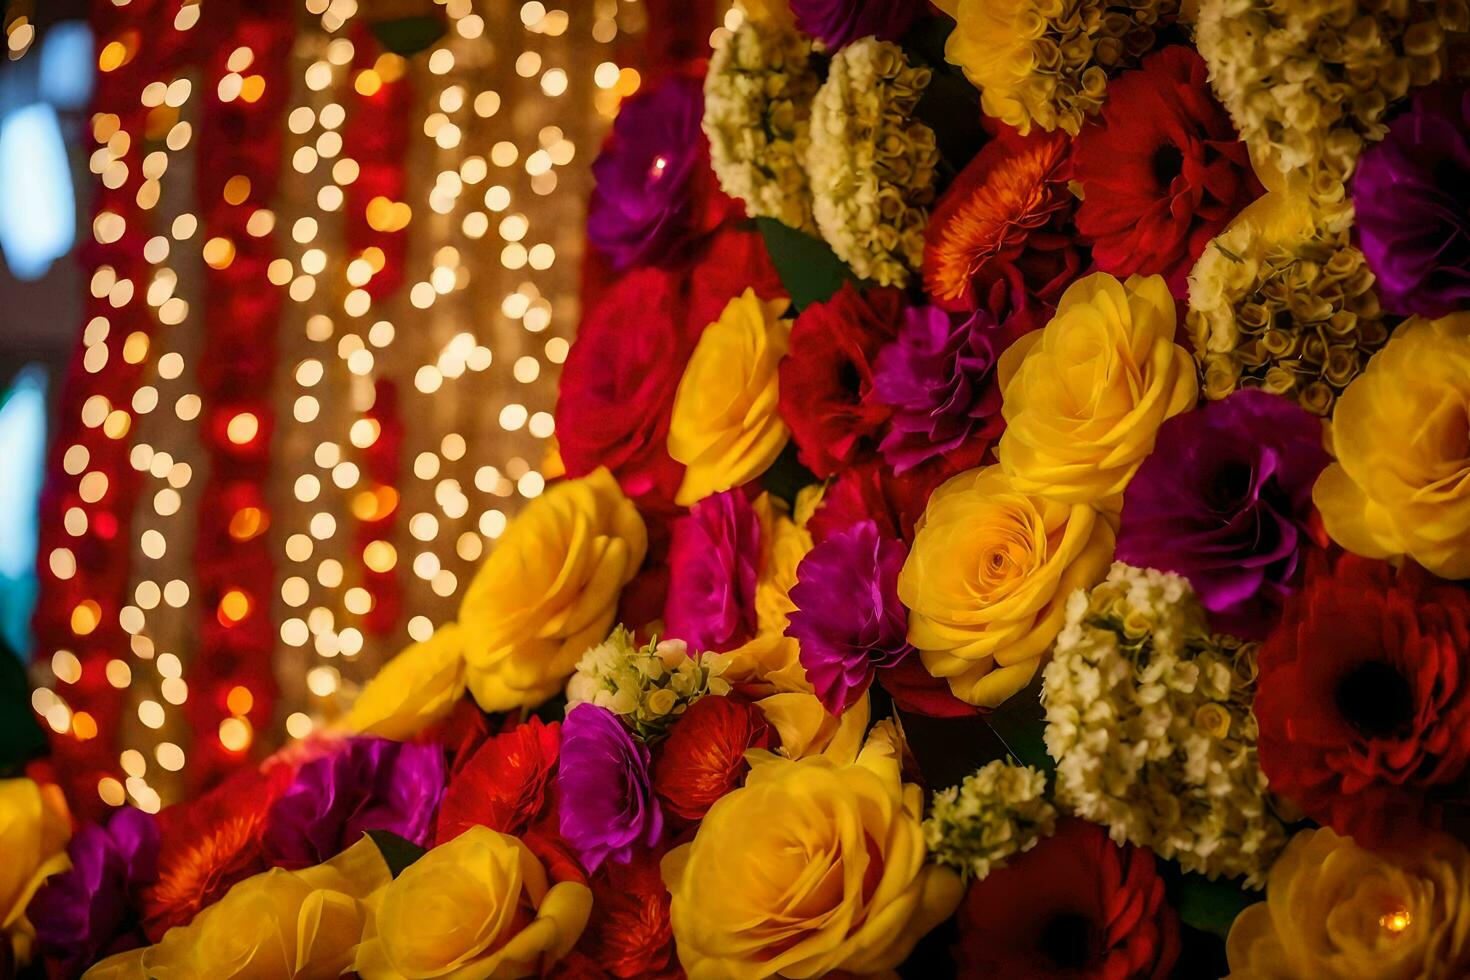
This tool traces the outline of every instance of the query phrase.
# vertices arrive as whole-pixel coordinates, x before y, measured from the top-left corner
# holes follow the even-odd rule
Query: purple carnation
[[[891,428],[879,446],[884,459],[899,474],[933,459],[947,456],[963,446],[974,453],[973,466],[1003,426],[1000,393],[994,381],[994,365],[1011,334],[984,310],[956,318],[935,305],[907,309],[898,337],[878,354],[874,379],[876,397],[894,410]]]
[[[864,520],[830,536],[810,550],[797,567],[797,582],[789,592],[796,609],[790,613],[786,634],[800,641],[800,660],[817,695],[829,712],[836,716],[862,696],[877,669],[895,666],[914,649],[907,641],[907,615],[897,595],[897,580],[908,551],[901,541],[881,537],[875,521]]]
[[[591,167],[597,183],[589,205],[587,232],[589,240],[620,269],[661,260],[696,230],[698,201],[692,178],[706,163],[702,130],[703,96],[700,81],[675,75],[659,85],[624,101],[614,122],[611,137]]]
[[[292,869],[312,866],[335,856],[370,830],[385,830],[421,846],[428,842],[446,777],[443,753],[438,746],[404,743],[378,738],[352,738],[335,752],[303,764],[289,788],[270,806],[263,835],[264,854],[268,864]]]
[[[691,648],[700,651],[726,651],[748,640],[756,630],[755,590],[762,545],[762,531],[759,517],[745,495],[737,489],[710,495],[694,505],[688,515],[674,522],[669,557],[670,581],[665,610],[665,621],[669,636],[687,641]]]
[[[1416,95],[1410,108],[1394,120],[1385,139],[1363,152],[1351,183],[1360,246],[1375,277],[1384,309],[1402,315],[1442,316],[1470,302],[1470,91],[1436,88]]]
[[[625,864],[640,841],[650,847],[658,842],[663,826],[662,812],[652,790],[647,747],[635,741],[615,715],[603,707],[584,702],[573,707],[563,724],[557,779],[561,835],[576,852],[587,871],[593,871],[609,858]]]
[[[1313,483],[1328,461],[1319,420],[1287,399],[1259,390],[1242,390],[1195,411],[1177,416],[1161,425],[1154,452],[1145,460],[1126,490],[1115,557],[1130,564],[1174,572],[1188,578],[1218,628],[1250,637],[1263,636],[1287,595],[1296,589],[1302,554],[1307,547]]]
[[[820,40],[833,52],[859,38],[874,36],[881,40],[896,40],[906,31],[922,4],[916,0],[791,0],[790,7],[801,30],[812,37]]]
[[[138,892],[154,880],[160,837],[155,818],[134,808],[117,810],[105,827],[93,823],[82,827],[69,842],[68,853],[73,866],[64,873],[51,877],[36,893],[26,911],[36,930],[39,947],[54,975],[77,976],[99,958],[148,944],[138,916]]]

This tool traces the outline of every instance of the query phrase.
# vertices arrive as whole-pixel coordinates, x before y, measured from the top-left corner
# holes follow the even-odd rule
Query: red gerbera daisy
[[[520,835],[545,808],[558,756],[560,723],[545,724],[533,717],[511,731],[486,739],[451,777],[440,804],[435,839],[436,844],[449,841],[474,825],[483,825],[501,833]]]
[[[954,949],[960,977],[996,980],[1040,980],[1063,977],[1092,980],[1148,980],[1167,977],[1180,952],[1178,917],[1165,899],[1165,885],[1148,850],[1114,844],[1100,827],[1074,818],[1059,822],[1055,834],[971,886],[957,914],[960,939]]]
[[[1012,302],[1019,304],[1023,296],[1051,303],[1076,275],[1083,261],[1064,225],[1076,202],[1067,185],[1068,138],[1062,133],[1034,130],[1024,137],[1009,127],[1001,127],[1000,135],[986,145],[957,177],[936,207],[927,229],[923,268],[926,289],[934,303],[951,310],[972,310],[995,282],[1004,281],[1010,286]]]
[[[1345,555],[1330,568],[1321,560],[1310,566],[1305,587],[1288,605],[1284,616],[1259,653],[1259,690],[1254,707],[1259,724],[1259,758],[1272,790],[1298,803],[1307,815],[1368,847],[1406,839],[1441,821],[1441,796],[1463,776],[1470,761],[1470,677],[1465,654],[1470,648],[1470,595],[1409,563],[1399,573],[1386,563]]]
[[[1075,218],[1079,231],[1093,240],[1092,257],[1098,268],[1121,277],[1135,273],[1164,275],[1176,297],[1185,296],[1187,275],[1206,246],[1244,206],[1263,192],[1252,172],[1245,144],[1240,141],[1224,108],[1213,97],[1207,85],[1208,69],[1203,59],[1189,47],[1173,46],[1147,56],[1138,70],[1126,72],[1108,83],[1108,97],[1100,116],[1078,134],[1073,155],[1073,174],[1083,188],[1084,198]]]
[[[699,820],[718,799],[740,785],[749,767],[743,755],[748,748],[768,748],[776,738],[758,708],[738,698],[723,696],[705,696],[691,705],[656,749],[653,761],[653,787],[667,813],[691,822]]]
[[[664,853],[662,849],[639,848],[627,864],[606,861],[590,881],[593,894],[593,912],[577,948],[613,977],[670,980],[683,975],[676,955],[670,920],[670,895],[662,880],[659,865]]]

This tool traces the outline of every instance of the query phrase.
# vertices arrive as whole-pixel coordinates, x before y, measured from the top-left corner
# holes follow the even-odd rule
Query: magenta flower
[[[1442,316],[1470,302],[1470,90],[1438,88],[1417,93],[1410,108],[1393,121],[1383,141],[1364,150],[1351,183],[1357,234],[1384,308],[1400,315]]]
[[[53,976],[79,976],[87,966],[108,955],[148,944],[139,919],[138,891],[153,881],[160,837],[155,818],[129,806],[114,813],[106,826],[91,823],[80,828],[67,845],[72,868],[51,878],[37,891],[26,911],[36,930],[39,948]]]
[[[718,223],[718,208],[707,207],[709,191],[699,186],[708,165],[702,129],[703,95],[699,80],[674,75],[657,86],[629,98],[621,105],[607,144],[591,166],[597,184],[590,201],[587,228],[588,238],[619,270],[669,259],[679,246]]]
[[[604,708],[585,702],[574,705],[563,724],[557,781],[560,833],[590,873],[609,858],[626,864],[640,842],[650,847],[657,843],[663,828],[663,815],[652,789],[648,748],[635,741],[613,713]]]
[[[665,607],[665,622],[670,636],[685,640],[693,650],[726,651],[748,640],[756,630],[755,588],[762,546],[760,519],[746,496],[737,489],[711,495],[695,504],[688,515],[674,522],[669,556],[670,584]]]
[[[447,775],[442,750],[439,746],[403,743],[377,738],[353,738],[330,754],[303,764],[292,783],[269,809],[262,841],[267,864],[293,869],[311,866],[335,856],[370,830],[385,830],[421,846],[428,842]]]
[[[1141,466],[1126,490],[1115,557],[1130,564],[1174,572],[1188,579],[1219,629],[1255,637],[1263,636],[1287,595],[1297,588],[1303,553],[1309,544],[1312,485],[1328,461],[1319,420],[1287,399],[1249,388],[1163,423],[1153,452]]]
[[[860,38],[874,36],[881,40],[896,40],[904,34],[917,13],[924,5],[916,0],[791,0],[790,6],[798,25],[803,32],[822,41],[832,52]]]
[[[976,466],[1002,429],[1001,395],[994,378],[994,364],[1014,335],[983,309],[971,314],[953,316],[935,305],[908,308],[897,339],[879,352],[873,384],[878,400],[894,409],[890,430],[880,444],[880,453],[896,473],[903,473],[933,459],[945,457],[948,472]]]
[[[914,650],[907,640],[907,614],[897,595],[897,579],[908,550],[900,540],[881,538],[874,520],[862,520],[828,537],[809,551],[797,567],[797,582],[789,592],[796,609],[790,613],[786,634],[799,641],[801,662],[817,696],[830,713],[836,716],[862,696],[877,670],[897,665]]]

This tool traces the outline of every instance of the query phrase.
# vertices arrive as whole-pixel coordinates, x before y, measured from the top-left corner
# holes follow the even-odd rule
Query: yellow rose
[[[777,458],[790,433],[778,412],[778,364],[787,351],[791,322],[779,319],[789,305],[789,300],[761,301],[750,288],[729,302],[716,321],[704,329],[681,378],[675,396],[668,439],[669,456],[687,466],[675,502],[688,507],[709,494],[742,485],[764,472]]]
[[[65,871],[70,865],[65,849],[70,836],[70,825],[63,799],[54,787],[43,788],[28,778],[0,780],[0,890],[0,942],[8,939],[17,964],[29,963],[35,932],[25,913],[31,898],[47,877]]]
[[[872,739],[854,763],[843,765],[821,755],[798,760],[758,755],[744,786],[721,798],[708,812],[691,843],[671,850],[661,868],[671,895],[671,923],[679,958],[691,980],[817,977],[837,969],[864,975],[896,968],[923,935],[954,912],[964,889],[957,874],[925,861],[919,786],[902,784],[898,759],[891,738]]]
[[[470,690],[484,711],[499,711],[539,704],[559,691],[582,654],[606,636],[614,620],[620,589],[635,575],[645,556],[647,539],[644,521],[604,467],[583,478],[558,483],[529,503],[509,527],[476,574],[462,600],[459,617]]]
[[[201,911],[188,925],[170,929],[158,944],[116,955],[99,963],[86,973],[87,980],[223,980],[230,978],[333,978],[350,969],[367,919],[366,898],[392,880],[389,870],[373,841],[365,837],[330,861],[297,871],[274,868],[233,885],[221,900]]]
[[[1246,908],[1235,920],[1226,943],[1232,979],[1241,980],[1425,980],[1470,976],[1470,853],[1457,841],[1443,835],[1425,835],[1409,851],[1375,854],[1326,828],[1299,831],[1270,870],[1265,901]]]
[[[1008,425],[997,447],[997,459],[1021,491],[1048,495],[1068,503],[1101,503],[1120,494],[1153,446],[1160,423],[1194,405],[1197,395],[1196,373],[1190,353],[1173,342],[1177,324],[1174,302],[1162,276],[1132,276],[1124,283],[1105,273],[1096,273],[1071,285],[1062,296],[1055,315],[1044,329],[1023,335],[998,359],[997,378],[1003,393],[1002,413]]]
[[[768,723],[775,729],[780,738],[782,753],[789,758],[798,759],[813,755],[823,755],[840,764],[848,764],[857,758],[870,717],[870,703],[866,693],[838,717],[833,717],[814,694],[793,691],[773,694],[755,702]]]
[[[1339,398],[1332,417],[1331,442],[1337,461],[1322,472],[1312,493],[1329,535],[1347,550],[1373,559],[1407,555],[1442,578],[1470,578],[1470,454],[1467,450],[1467,408],[1470,404],[1470,313],[1461,312],[1431,322],[1417,316],[1402,324]]]
[[[997,464],[957,475],[935,489],[916,528],[916,537],[898,580],[899,597],[910,611],[908,638],[933,676],[946,678],[954,695],[972,704],[994,707],[1028,684],[1063,623],[1066,601],[1073,591],[1101,582],[1110,567],[1116,533],[1111,519],[1087,504],[1068,504],[1021,491]]]
[[[457,624],[450,623],[440,628],[427,640],[410,646],[388,661],[362,690],[352,708],[339,722],[338,729],[348,733],[406,740],[450,712],[463,695],[466,685],[462,634]]]
[[[550,882],[541,863],[519,839],[477,825],[419,858],[368,903],[372,912],[354,966],[365,980],[416,980],[423,977],[450,980],[494,980],[541,975],[573,947],[586,925],[593,904],[590,889],[575,881]],[[525,921],[528,909],[535,917]]]
[[[947,40],[944,53],[946,61],[961,68],[968,79],[981,93],[982,112],[986,115],[998,119],[1026,134],[1030,129],[1038,100],[1031,93],[1035,67],[1032,52],[1033,41],[1045,29],[1045,23],[1034,13],[1032,0],[938,0],[937,6],[957,22]],[[1045,129],[1056,129],[1056,121],[1048,118]]]

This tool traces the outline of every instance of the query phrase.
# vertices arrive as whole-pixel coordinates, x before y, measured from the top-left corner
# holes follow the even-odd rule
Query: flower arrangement
[[[620,276],[590,304],[564,366],[556,413],[558,477],[512,521],[483,562],[453,622],[396,655],[326,729],[153,816],[125,808],[101,823],[75,821],[42,767],[0,786],[0,967],[92,976],[738,978],[839,976],[1463,978],[1470,965],[1470,197],[1470,96],[1457,55],[1470,20],[1459,0],[943,0],[743,0],[715,35],[711,58],[673,65],[624,102],[596,162],[586,238]]]

